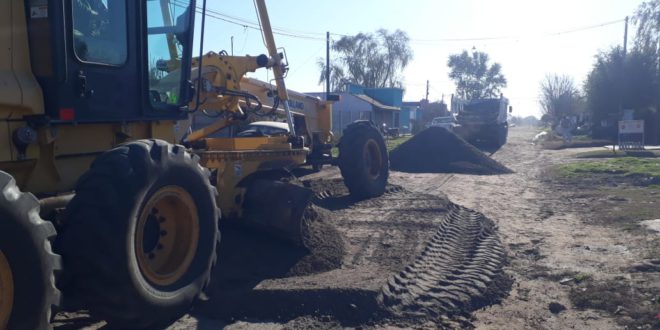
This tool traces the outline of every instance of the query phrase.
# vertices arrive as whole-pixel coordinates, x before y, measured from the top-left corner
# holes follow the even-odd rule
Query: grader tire
[[[105,320],[113,327],[124,329],[166,325],[186,313],[208,284],[212,268],[216,261],[216,247],[219,240],[218,221],[220,214],[216,204],[216,189],[209,184],[209,172],[198,164],[198,157],[188,154],[183,147],[158,140],[142,140],[122,145],[105,153],[95,160],[90,169],[78,182],[75,196],[68,207],[69,223],[63,234],[61,243],[67,281],[63,286],[66,294],[71,293],[87,307],[93,316]]]
[[[384,193],[389,173],[389,164],[388,155],[383,137],[380,133],[373,125],[368,122],[356,122],[349,125],[344,131],[339,144],[339,165],[344,182],[353,198],[360,200],[380,196]]]
[[[5,172],[0,172],[0,329],[6,329],[17,330],[50,329],[51,309],[59,304],[60,293],[55,286],[55,272],[60,270],[60,258],[51,251],[51,240],[55,238],[56,232],[52,224],[41,219],[39,215],[39,202],[32,194],[20,192],[13,178]]]

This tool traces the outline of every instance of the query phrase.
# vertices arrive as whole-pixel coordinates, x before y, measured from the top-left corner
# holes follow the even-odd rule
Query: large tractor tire
[[[388,154],[383,137],[377,129],[369,122],[362,121],[353,123],[345,128],[339,144],[339,165],[344,182],[353,198],[360,200],[380,196],[385,192],[387,182],[389,173],[389,165]]]
[[[122,145],[103,154],[94,161],[90,169],[78,182],[75,195],[68,207],[68,222],[63,234],[61,244],[65,269],[63,290],[85,305],[93,316],[106,320],[112,326],[123,329],[132,329],[166,325],[186,313],[208,284],[212,268],[216,261],[216,247],[219,240],[218,221],[220,213],[216,205],[216,190],[209,183],[209,171],[200,166],[198,157],[187,153],[183,147],[158,140],[142,140]]]
[[[55,272],[60,269],[60,258],[51,251],[51,240],[55,238],[56,232],[52,224],[41,219],[39,215],[39,201],[31,194],[21,192],[16,185],[15,180],[8,174],[0,171],[0,329],[21,330],[50,329],[51,309],[59,303],[60,294],[55,285]]]

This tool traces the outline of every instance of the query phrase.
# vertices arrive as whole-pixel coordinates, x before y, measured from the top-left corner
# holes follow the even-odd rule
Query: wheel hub
[[[156,191],[149,199],[141,212],[136,229],[135,246],[139,268],[147,280],[153,284],[161,286],[167,286],[175,283],[185,275],[196,253],[199,237],[199,222],[197,209],[193,199],[187,191],[177,186],[165,186]]]
[[[13,304],[14,290],[12,274],[10,266],[4,254],[0,250],[0,329],[5,329],[11,315]]]
[[[367,172],[367,173],[372,180],[374,180],[378,178],[380,174],[382,165],[382,158],[379,147],[378,143],[374,140],[370,138],[365,144],[363,152],[364,162]]]

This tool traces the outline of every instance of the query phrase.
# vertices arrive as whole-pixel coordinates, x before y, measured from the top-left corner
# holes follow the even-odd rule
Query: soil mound
[[[344,243],[341,235],[335,227],[327,222],[333,214],[314,205],[310,205],[305,210],[303,217],[303,221],[302,236],[303,244],[310,252],[299,260],[288,272],[287,276],[298,276],[319,273],[335,269],[340,267],[343,258],[346,253]]]
[[[486,155],[478,149],[446,129],[438,127],[430,127],[416,135],[390,152],[390,168],[394,170],[411,173],[454,173],[485,175],[506,174],[513,172],[509,169]]]

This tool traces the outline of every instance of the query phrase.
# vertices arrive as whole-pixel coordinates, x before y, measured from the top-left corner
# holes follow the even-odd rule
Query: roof
[[[364,94],[352,94],[356,97],[366,102],[371,104],[376,107],[380,109],[385,110],[399,111],[402,110],[398,107],[391,106],[385,105],[374,99]]]

